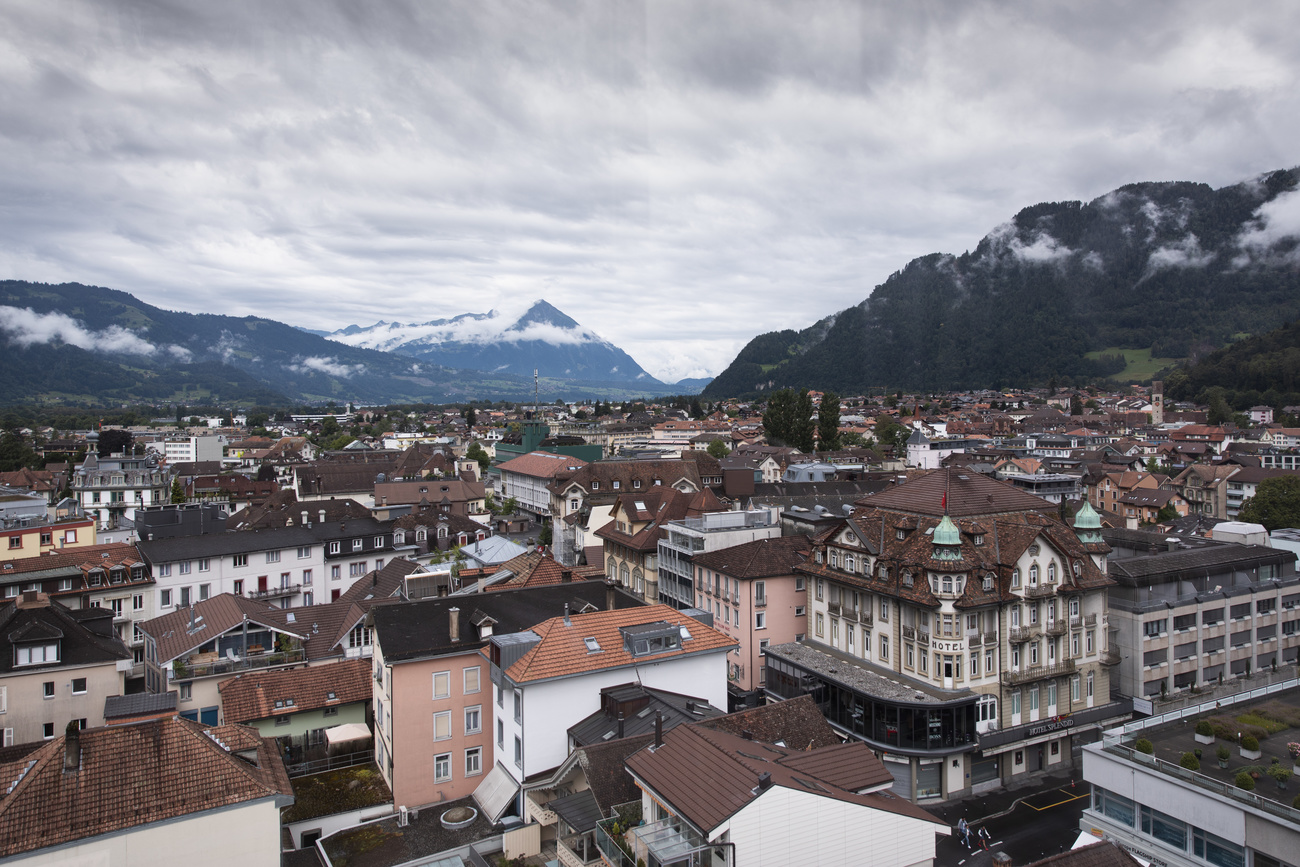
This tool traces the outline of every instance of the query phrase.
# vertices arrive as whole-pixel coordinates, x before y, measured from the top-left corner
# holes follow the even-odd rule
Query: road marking
[[[1038,807],[1026,800],[1024,803],[1032,809],[1040,812],[1049,809],[1069,803],[1073,801],[1088,797],[1090,793],[1077,794],[1073,794],[1064,789],[1059,789],[1059,791],[1068,796],[1065,799],[1042,807]]]

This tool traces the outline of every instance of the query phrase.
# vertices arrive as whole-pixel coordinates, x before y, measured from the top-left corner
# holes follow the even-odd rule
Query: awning
[[[326,729],[326,739],[328,744],[335,744],[371,738],[371,732],[365,724],[359,723],[352,723],[335,726]]]
[[[577,832],[584,832],[594,829],[603,816],[592,792],[588,789],[552,800],[544,806],[554,812]]]
[[[519,785],[499,761],[472,794],[488,820],[495,824],[512,803],[519,789]]]

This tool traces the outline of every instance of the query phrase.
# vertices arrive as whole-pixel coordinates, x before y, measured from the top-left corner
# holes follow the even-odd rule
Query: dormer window
[[[611,483],[614,490],[620,489],[621,483],[619,480],[615,480]]]
[[[682,638],[679,625],[660,622],[621,628],[624,640],[625,650],[635,657],[657,654],[680,649]]]
[[[641,489],[641,482],[638,478],[638,480],[633,480],[633,489]]]
[[[595,491],[599,490],[600,485],[599,481],[591,481],[591,490]]]
[[[896,530],[896,538],[899,540],[904,540],[906,537],[906,531],[900,528]]]
[[[60,662],[59,645],[58,641],[41,644],[19,645],[15,647],[15,666],[24,666]]]
[[[974,544],[977,546],[982,546],[984,543],[984,538],[983,534],[975,534],[973,538]]]

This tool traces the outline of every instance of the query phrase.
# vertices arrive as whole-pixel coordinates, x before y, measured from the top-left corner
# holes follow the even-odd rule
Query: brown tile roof
[[[248,530],[278,528],[302,525],[302,512],[308,512],[308,523],[319,523],[321,510],[326,511],[326,522],[343,521],[356,518],[369,518],[373,515],[363,504],[349,498],[335,498],[327,500],[315,500],[299,502],[296,494],[290,487],[276,492],[259,504],[251,505],[236,512],[227,519],[227,530]]]
[[[568,626],[562,617],[555,617],[531,628],[542,640],[506,670],[507,676],[517,684],[636,664],[660,662],[677,657],[707,652],[725,651],[737,645],[735,640],[665,604],[637,608],[572,615]],[[653,655],[633,657],[625,648],[621,627],[661,622],[687,627],[692,637],[677,649]],[[588,651],[584,640],[589,637],[597,640],[601,650],[594,653]]]
[[[282,611],[266,603],[226,593],[199,602],[190,608],[184,608],[141,623],[139,628],[156,641],[158,661],[165,663],[178,657],[238,626],[247,618],[249,622],[294,635],[301,639],[306,638],[303,624],[295,624],[296,628],[288,628],[273,612]],[[192,616],[195,629],[190,632]]]
[[[694,556],[694,561],[697,565],[718,571],[737,578],[761,578],[792,574],[795,566],[804,562],[811,550],[811,542],[808,536],[800,534],[754,541]]]
[[[958,469],[939,469],[909,478],[905,484],[890,488],[859,501],[861,505],[870,505],[878,508],[941,517],[944,513],[944,501],[946,493],[947,513],[954,518],[966,516],[1009,512],[1048,511],[1056,507],[1040,498],[1024,492],[1012,485],[979,474]]]
[[[1092,867],[1133,867],[1143,864],[1111,840],[1103,840],[1086,846],[1054,855],[1032,863],[1027,867]]]
[[[0,766],[0,786],[13,789],[0,802],[0,858],[200,812],[272,797],[283,806],[291,802],[292,788],[272,741],[243,726],[210,727],[174,717],[128,725],[89,729],[79,732],[80,764],[76,772],[64,773],[65,734],[20,759]]]
[[[623,493],[646,491],[654,487],[657,482],[665,486],[672,487],[683,481],[696,490],[703,487],[700,477],[699,467],[695,460],[611,460],[592,463],[553,482],[551,486],[552,491],[559,492],[564,491],[575,485],[579,487],[589,496],[613,496]],[[591,487],[592,481],[600,484],[594,492]],[[614,481],[619,482],[619,488],[614,488]]]
[[[279,715],[339,706],[353,702],[368,701],[371,697],[371,666],[368,659],[355,659],[330,664],[298,669],[245,673],[223,682],[219,686],[225,720],[239,723],[249,723]]]
[[[614,519],[596,531],[595,535],[634,550],[645,551],[656,551],[666,523],[690,517],[697,517],[707,512],[722,511],[726,509],[709,488],[694,492],[684,492],[672,487],[659,485],[644,491],[619,494],[612,514]],[[631,533],[618,529],[619,517],[624,518]]]
[[[759,742],[773,744],[783,743],[792,750],[811,749],[840,744],[840,740],[810,695],[802,695],[794,699],[780,701],[702,721],[695,724],[740,736],[747,731]]]
[[[6,561],[0,579],[5,575],[63,569],[88,573],[96,568],[107,568],[119,565],[128,567],[143,566],[144,562],[134,544],[124,543],[110,543],[62,550],[56,553]]]
[[[773,785],[886,811],[946,827],[946,823],[917,806],[889,794],[856,794],[856,790],[885,786],[893,779],[866,743],[856,741],[812,751],[797,751],[765,744],[697,725],[684,725],[667,732],[662,746],[652,752],[645,748],[626,759],[626,765],[635,778],[667,801],[672,810],[708,833],[763,793],[758,789],[760,774],[769,773]],[[828,772],[835,780],[816,776],[817,771]],[[708,780],[708,786],[700,786],[700,780]]]
[[[575,751],[578,763],[583,768],[587,783],[603,815],[608,815],[613,806],[640,799],[640,791],[624,764],[627,757],[653,742],[654,734],[645,734],[578,748]]]
[[[498,468],[502,472],[512,472],[536,478],[554,478],[557,474],[570,471],[571,467],[585,468],[587,462],[575,457],[545,452],[533,452],[501,463]]]

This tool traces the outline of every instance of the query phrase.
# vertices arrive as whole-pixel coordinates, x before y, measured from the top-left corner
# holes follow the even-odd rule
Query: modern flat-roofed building
[[[1108,573],[1115,584],[1109,591],[1109,642],[1119,656],[1113,673],[1119,693],[1128,696],[1158,696],[1246,675],[1263,668],[1297,662],[1300,651],[1300,577],[1295,573],[1296,554],[1290,550],[1254,545],[1240,545],[1198,537],[1172,536],[1141,530],[1106,529],[1101,532],[1111,550]]]

